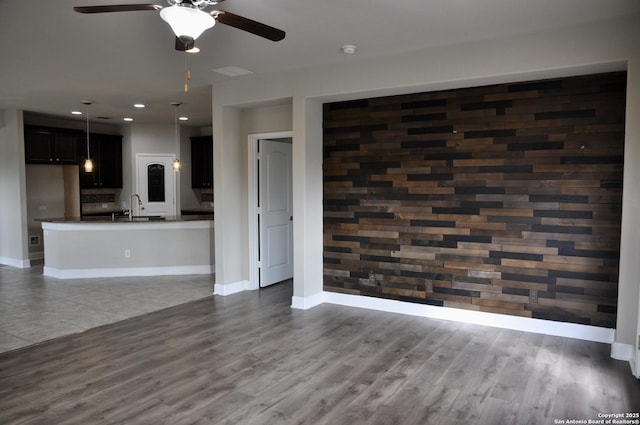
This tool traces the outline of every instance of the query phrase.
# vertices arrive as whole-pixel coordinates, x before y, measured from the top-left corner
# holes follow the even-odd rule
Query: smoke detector
[[[354,54],[357,48],[355,45],[343,45],[341,48],[342,52],[346,54]]]

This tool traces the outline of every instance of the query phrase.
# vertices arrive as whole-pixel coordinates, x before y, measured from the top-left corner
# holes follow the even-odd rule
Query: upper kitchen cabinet
[[[213,188],[213,136],[199,136],[197,137],[191,137],[191,152],[192,170],[191,174],[192,180],[192,188],[202,189],[203,188]]]
[[[28,163],[53,164],[78,164],[78,142],[82,137],[82,133],[78,131],[64,129],[30,126],[25,126],[25,131],[24,135],[25,143],[25,161]]]
[[[81,165],[80,169],[80,184],[82,188],[121,188],[123,184],[122,171],[122,136],[98,134],[91,133],[90,136],[90,155],[94,165],[93,172],[89,173],[85,172]],[[87,157],[86,142],[81,144],[80,155],[81,164]]]

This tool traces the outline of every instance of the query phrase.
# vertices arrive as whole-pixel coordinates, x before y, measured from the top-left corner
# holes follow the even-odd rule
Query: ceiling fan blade
[[[115,12],[137,11],[152,10],[158,10],[162,9],[162,6],[154,4],[125,4],[123,5],[111,5],[89,6],[77,6],[73,8],[75,12],[86,14],[98,13]]]
[[[225,11],[215,11],[211,13],[216,19],[220,23],[234,27],[273,41],[279,41],[285,38],[286,33],[281,30],[244,17]]]

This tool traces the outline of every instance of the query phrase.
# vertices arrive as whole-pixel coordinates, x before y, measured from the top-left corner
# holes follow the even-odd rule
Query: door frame
[[[161,157],[170,159],[169,163],[172,163],[176,158],[176,154],[168,153],[136,153],[135,156],[134,172],[135,180],[135,185],[132,193],[139,193],[141,185],[139,173],[140,173],[138,166],[139,159],[143,157]],[[179,193],[178,189],[179,183],[179,176],[172,169],[171,171],[173,174],[172,183],[173,181],[173,215],[178,215],[178,210],[179,202],[178,197]],[[128,204],[129,200],[126,201]]]
[[[259,268],[260,270],[258,251],[259,253],[258,204],[258,186],[257,182],[259,177],[257,168],[258,154],[257,149],[259,140],[264,139],[272,139],[293,138],[293,131],[285,131],[281,132],[259,133],[248,135],[248,218],[249,276],[248,289],[253,290],[259,289]],[[295,266],[295,254],[294,256],[294,268]]]

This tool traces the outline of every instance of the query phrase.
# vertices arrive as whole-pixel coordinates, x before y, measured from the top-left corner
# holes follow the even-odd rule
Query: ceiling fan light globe
[[[215,25],[216,21],[212,15],[201,10],[187,6],[174,5],[160,10],[160,15],[162,19],[168,23],[177,37],[188,37],[194,40],[198,38],[203,32]]]

